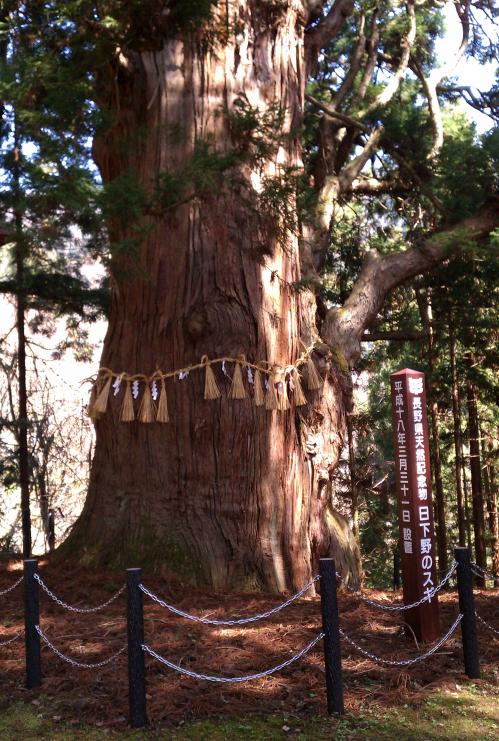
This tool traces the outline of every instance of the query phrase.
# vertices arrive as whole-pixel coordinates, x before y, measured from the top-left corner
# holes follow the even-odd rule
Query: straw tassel
[[[280,412],[286,412],[289,408],[289,404],[287,384],[284,377],[278,380],[277,387],[277,407]]]
[[[92,387],[88,404],[86,412],[88,417],[94,421],[98,416],[95,411],[95,404],[97,396],[97,382],[95,382]]]
[[[241,363],[236,363],[234,369],[231,387],[229,393],[229,398],[236,399],[242,399],[246,398],[246,394],[243,382],[241,367]]]
[[[278,383],[277,396],[277,408],[281,411],[285,411],[290,409],[290,405],[287,392],[287,385],[284,379]]]
[[[135,417],[134,414],[133,401],[131,389],[131,384],[128,379],[126,382],[124,397],[121,410],[120,419],[123,422],[129,422],[134,421]]]
[[[265,405],[266,410],[273,410],[278,409],[278,401],[275,384],[275,377],[273,373],[269,380],[269,384],[266,396]]]
[[[316,390],[320,388],[322,384],[322,380],[312,359],[310,355],[307,360],[307,385],[310,390]]]
[[[205,373],[205,377],[204,398],[210,400],[220,398],[221,393],[217,385],[215,377],[208,358],[206,355],[202,357],[201,361],[205,366],[206,370]]]
[[[146,380],[144,391],[140,405],[139,410],[139,421],[143,423],[152,423],[155,418],[155,414],[154,403],[152,397],[149,383]]]
[[[168,411],[167,398],[166,387],[164,378],[161,378],[161,387],[156,416],[156,421],[159,423],[169,423],[169,415]]]
[[[112,379],[112,375],[108,375],[107,379],[104,382],[102,387],[97,396],[93,405],[93,415],[96,417],[106,412]]]
[[[302,406],[307,404],[307,400],[303,391],[302,387],[299,373],[297,369],[293,370],[294,394],[295,406]]]
[[[256,406],[264,406],[264,397],[261,380],[261,371],[257,369],[254,375],[254,401]]]

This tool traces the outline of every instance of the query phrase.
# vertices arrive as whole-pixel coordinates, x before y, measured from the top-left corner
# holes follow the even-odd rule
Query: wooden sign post
[[[391,374],[391,388],[393,427],[402,574],[404,604],[412,603],[429,594],[438,582],[436,577],[435,548],[431,485],[428,429],[426,415],[426,398],[424,373],[409,369],[405,369]],[[436,640],[440,634],[438,600],[436,596],[418,607],[404,612],[405,620],[412,629],[417,639],[424,642]]]

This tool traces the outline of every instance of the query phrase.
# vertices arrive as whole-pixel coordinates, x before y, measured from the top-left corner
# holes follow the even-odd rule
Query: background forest
[[[84,414],[87,390],[77,383],[95,372],[110,301],[109,265],[119,257],[126,281],[140,274],[139,245],[149,232],[148,214],[214,189],[235,164],[200,140],[190,162],[174,176],[163,173],[148,204],[140,184],[130,171],[104,181],[92,161],[93,135],[112,127],[116,112],[95,89],[102,77],[111,48],[140,45],[133,28],[142,20],[142,3],[127,3],[129,17],[113,2],[94,4],[73,0],[65,3],[2,3],[0,13],[0,88],[2,120],[0,131],[1,320],[0,415],[0,548],[8,556],[30,548],[22,524],[32,511],[34,548],[40,553],[63,541],[82,507],[87,489],[93,442],[93,427]],[[309,274],[285,286],[294,293],[315,292],[319,316],[344,305],[356,283],[368,248],[386,256],[418,244],[435,230],[475,216],[485,204],[497,203],[499,132],[497,128],[497,87],[491,71],[497,52],[492,2],[350,2],[341,31],[322,47],[309,78],[303,122],[299,132],[305,156],[302,170],[291,167],[278,178],[267,178],[257,207],[278,215],[283,231],[306,233],[323,197],[316,184],[349,175],[348,185],[339,187],[326,246]],[[347,416],[347,438],[332,480],[336,508],[348,519],[361,547],[362,563],[369,585],[389,585],[398,535],[389,396],[389,373],[407,366],[427,372],[434,500],[440,570],[446,569],[458,542],[470,546],[478,563],[492,571],[499,586],[498,462],[498,233],[479,241],[456,237],[441,264],[394,287],[362,336],[361,355],[352,363],[337,359],[340,370],[352,376],[353,402]],[[230,124],[262,158],[269,157],[281,133],[280,111],[262,114],[242,98]],[[171,29],[188,33],[202,25],[215,3],[164,3]],[[461,58],[480,63],[486,72],[475,88],[463,85],[454,70]],[[134,230],[118,237],[121,222],[134,219]],[[335,149],[336,164],[328,171],[324,153]],[[50,517],[55,516],[55,544],[51,537]],[[330,16],[339,3],[325,5]]]

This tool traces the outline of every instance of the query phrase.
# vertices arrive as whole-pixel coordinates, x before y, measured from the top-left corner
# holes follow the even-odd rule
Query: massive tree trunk
[[[151,191],[154,176],[170,173],[182,177],[202,141],[208,152],[207,167],[223,154],[250,147],[231,126],[231,115],[254,108],[260,120],[283,113],[276,151],[262,161],[251,157],[251,149],[207,189],[194,186],[182,203],[150,217],[139,258],[143,274],[121,278],[126,262],[115,256],[111,315],[101,363],[112,371],[150,374],[157,368],[168,371],[197,363],[203,355],[239,357],[286,366],[317,341],[314,295],[290,286],[301,279],[298,233],[262,197],[266,185],[302,163],[298,129],[302,118],[305,75],[303,48],[304,19],[296,2],[270,8],[256,1],[239,3],[239,30],[209,44],[197,38],[165,40],[163,48],[121,58],[118,72],[120,107],[115,130],[95,143],[95,156],[106,184],[127,172],[135,172],[144,190]],[[206,582],[222,588],[262,586],[281,592],[305,583],[316,570],[319,556],[334,555],[342,572],[356,579],[359,554],[344,517],[334,509],[329,478],[343,445],[348,384],[323,345],[322,355],[313,355],[325,381],[321,390],[308,393],[308,406],[273,412],[254,405],[252,398],[203,400],[204,373],[194,370],[186,381],[167,381],[169,425],[118,422],[120,395],[97,424],[97,440],[88,498],[71,543],[77,542],[89,560],[161,562],[168,572],[190,582]],[[121,233],[114,222],[114,239],[132,234],[134,224]],[[219,386],[229,388],[219,368],[214,368]],[[260,131],[243,131],[242,135],[260,136]]]

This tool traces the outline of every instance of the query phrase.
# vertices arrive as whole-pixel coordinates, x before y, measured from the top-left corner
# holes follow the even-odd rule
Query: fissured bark
[[[301,279],[298,233],[279,213],[263,209],[258,194],[286,168],[301,167],[300,129],[304,99],[304,21],[297,3],[268,4],[257,2],[239,2],[237,22],[228,29],[214,25],[210,43],[197,38],[166,39],[162,49],[121,56],[110,93],[116,116],[115,128],[95,142],[95,156],[106,184],[129,170],[151,194],[157,173],[183,173],[201,140],[212,154],[245,149],[230,123],[239,101],[257,110],[259,117],[283,111],[281,142],[266,160],[248,156],[225,171],[207,187],[192,187],[180,203],[149,214],[135,274],[124,276],[131,260],[114,255],[112,308],[101,364],[117,372],[150,374],[157,368],[168,371],[198,362],[202,356],[231,356],[286,365],[295,361],[306,347],[317,344],[315,297],[310,290],[297,290],[289,285]],[[123,390],[97,424],[97,438],[88,499],[66,549],[77,543],[87,561],[160,564],[165,572],[190,582],[211,584],[219,588],[260,587],[279,592],[304,585],[316,571],[319,556],[334,556],[341,571],[355,583],[358,575],[358,550],[345,518],[334,509],[330,479],[343,444],[348,384],[325,344],[313,356],[325,382],[322,391],[307,392],[309,405],[288,411],[270,411],[254,406],[250,383],[246,400],[228,400],[229,383],[218,367],[214,369],[223,394],[217,401],[203,399],[204,372],[194,370],[187,379],[167,381],[170,424],[121,423],[118,418]],[[136,224],[123,225],[114,220],[109,225],[114,239],[133,235]]]

